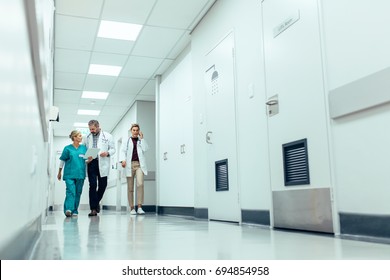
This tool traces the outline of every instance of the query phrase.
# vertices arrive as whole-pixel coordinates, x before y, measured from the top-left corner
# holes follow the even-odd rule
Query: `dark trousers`
[[[87,171],[88,175],[89,183],[89,199],[90,209],[93,210],[98,210],[99,203],[102,198],[107,186],[107,176],[105,177],[101,177],[100,174],[99,170],[98,159],[93,159],[88,165]]]

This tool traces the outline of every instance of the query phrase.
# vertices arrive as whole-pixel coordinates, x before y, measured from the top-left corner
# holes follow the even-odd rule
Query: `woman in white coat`
[[[128,195],[128,199],[129,205],[131,209],[130,214],[133,215],[139,214],[142,215],[146,213],[142,210],[142,205],[144,201],[144,175],[147,175],[147,170],[146,161],[144,153],[148,150],[148,145],[141,132],[138,124],[132,124],[130,129],[131,135],[128,140],[126,145],[123,149],[123,159],[121,162],[123,168],[125,168],[126,178],[127,176]],[[134,177],[136,177],[137,195],[137,211],[135,210],[134,203]]]

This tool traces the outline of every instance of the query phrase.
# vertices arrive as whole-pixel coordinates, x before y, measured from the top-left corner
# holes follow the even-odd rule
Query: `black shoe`
[[[97,211],[95,210],[91,210],[91,211],[88,215],[89,217],[93,216],[97,216]]]

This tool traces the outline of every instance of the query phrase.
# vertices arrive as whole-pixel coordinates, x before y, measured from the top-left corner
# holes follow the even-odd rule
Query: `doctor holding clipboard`
[[[107,179],[110,168],[110,157],[116,153],[115,144],[113,136],[108,132],[101,130],[98,120],[90,120],[88,123],[90,134],[86,138],[85,143],[88,149],[87,151],[92,148],[99,149],[98,156],[94,159],[92,156],[87,158],[87,171],[89,182],[89,202],[91,211],[87,216],[96,216],[100,211],[100,206],[99,204],[103,196],[107,186]]]

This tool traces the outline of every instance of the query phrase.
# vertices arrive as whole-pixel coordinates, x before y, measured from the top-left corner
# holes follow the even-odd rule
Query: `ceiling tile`
[[[101,108],[106,104],[106,100],[99,99],[81,98],[79,104],[80,108],[82,106],[88,106],[92,107],[96,106],[96,108]],[[92,109],[95,110],[101,110],[99,109]]]
[[[65,103],[69,103],[78,104],[79,101],[81,97],[81,91],[71,90],[61,90],[55,89],[54,92],[54,105],[57,106],[57,104]]]
[[[60,127],[62,128],[54,128],[53,132],[55,136],[60,137],[68,137],[70,133],[70,131],[66,128],[64,127],[69,127],[67,126],[63,127],[65,128]]]
[[[163,62],[158,68],[155,73],[155,75],[161,75],[170,67],[174,60],[170,59],[165,59]]]
[[[58,14],[71,15],[83,17],[95,18],[99,18],[104,0],[81,0],[83,1],[77,0],[55,0],[56,9],[56,13]]]
[[[126,62],[129,56],[125,55],[116,54],[108,53],[94,52],[91,57],[91,64],[97,64],[110,65],[119,66],[123,67],[123,66]]]
[[[61,104],[58,106],[59,110],[60,117],[62,115],[70,114],[68,115],[75,115],[77,114],[78,106],[79,106],[78,103],[76,104]]]
[[[136,95],[124,94],[112,94],[114,95],[109,95],[109,96],[106,103],[107,106],[124,106],[129,107],[133,101],[135,99]]]
[[[175,46],[173,46],[173,47],[167,56],[167,58],[174,59],[176,59],[179,54],[191,43],[191,36],[187,31],[177,42]]]
[[[148,81],[147,79],[124,78],[118,78],[117,82],[112,90],[112,93],[116,93],[131,94],[136,95]]]
[[[145,57],[134,56],[130,56],[128,61],[125,66],[122,70],[121,75],[121,77],[128,77],[148,79],[151,78],[157,68],[159,67],[163,60],[161,59]]]
[[[117,79],[117,77],[110,76],[96,75],[87,74],[86,76],[85,83],[83,90],[90,91],[97,91],[110,92],[114,86]]]
[[[102,130],[110,132],[111,131],[112,131],[120,120],[121,118],[121,116],[102,116],[98,118],[99,123]],[[123,114],[125,113],[124,111]]]
[[[56,89],[65,89],[82,90],[83,88],[84,82],[86,75],[84,74],[71,73],[59,72],[55,72],[55,76],[54,80]]]
[[[149,80],[149,81],[145,86],[139,93],[139,95],[152,95],[154,96],[156,91],[155,88],[155,83],[156,83],[154,79],[153,80]]]
[[[166,58],[170,51],[176,44],[185,32],[184,30],[145,26],[142,32],[139,37],[137,42],[132,52],[132,55],[153,57],[160,58]]]
[[[99,21],[94,19],[89,19],[73,17],[69,16],[58,15],[56,16],[55,39],[55,43],[57,48],[67,48],[81,50],[92,50],[93,45],[97,32]]]
[[[61,49],[57,48],[56,53],[54,65],[55,65],[55,71],[65,72],[84,73],[88,71],[91,54],[92,53],[88,51],[84,51],[65,49]]]
[[[157,0],[110,0],[106,0],[102,14],[102,19],[123,22],[140,24],[144,24],[148,16],[156,1]]]
[[[123,115],[127,110],[128,106],[121,106],[115,105],[117,106],[104,106],[104,107],[99,116],[114,116],[119,117]]]
[[[72,126],[74,122],[84,123],[88,123],[89,121],[93,119],[97,119],[97,117],[95,116],[79,115],[75,114],[77,115],[74,115],[72,121]]]
[[[159,0],[153,10],[147,22],[148,25],[176,28],[185,29],[189,28],[189,27],[208,1],[209,0]]]

